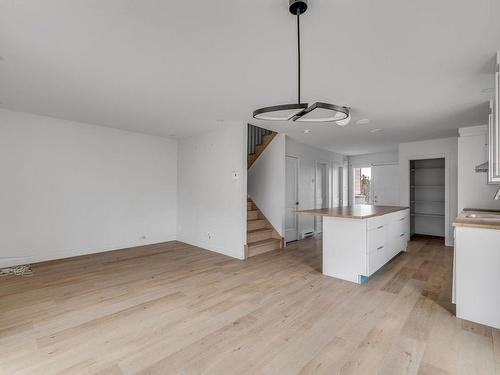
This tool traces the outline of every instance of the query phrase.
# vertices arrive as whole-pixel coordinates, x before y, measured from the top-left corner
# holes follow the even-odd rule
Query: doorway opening
[[[354,176],[354,204],[372,204],[372,200],[371,187],[372,184],[371,167],[362,167],[360,168],[354,168],[353,174]]]
[[[410,191],[411,235],[419,234],[422,235],[445,237],[445,158],[438,158],[436,159],[410,160]]]

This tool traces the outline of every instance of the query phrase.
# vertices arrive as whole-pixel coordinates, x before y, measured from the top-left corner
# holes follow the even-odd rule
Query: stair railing
[[[248,155],[252,155],[255,154],[257,146],[262,144],[263,142],[263,138],[265,135],[272,134],[273,132],[267,129],[262,128],[249,124],[248,125],[248,142],[247,147],[248,151]]]

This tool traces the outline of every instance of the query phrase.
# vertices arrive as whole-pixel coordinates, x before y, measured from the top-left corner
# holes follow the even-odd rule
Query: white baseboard
[[[130,243],[117,245],[98,249],[99,250],[80,249],[66,250],[62,251],[48,252],[8,257],[9,256],[4,257],[0,256],[0,268],[12,267],[13,266],[29,264],[53,260],[69,258],[79,256],[99,253],[136,247],[157,244],[159,243],[172,241],[176,240],[176,235],[169,235],[162,238],[149,241],[138,241]]]

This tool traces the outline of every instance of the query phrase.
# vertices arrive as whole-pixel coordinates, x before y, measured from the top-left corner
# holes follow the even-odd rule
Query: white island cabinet
[[[405,207],[359,205],[328,209],[297,211],[298,215],[316,215],[323,216],[323,274],[357,283],[361,283],[379,269],[400,252],[406,250],[409,239],[409,209]]]

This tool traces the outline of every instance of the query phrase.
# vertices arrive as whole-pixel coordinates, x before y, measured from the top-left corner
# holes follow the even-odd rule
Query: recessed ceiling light
[[[382,131],[382,129],[376,128],[369,131],[372,133],[377,133]]]
[[[311,130],[309,129],[304,129],[303,132],[305,134],[310,134],[311,132]]]
[[[367,124],[371,121],[369,119],[365,118],[361,119],[360,119],[356,121],[356,124],[361,125]]]
[[[492,87],[490,88],[486,88],[480,91],[483,93],[492,93],[494,92],[494,88]]]

